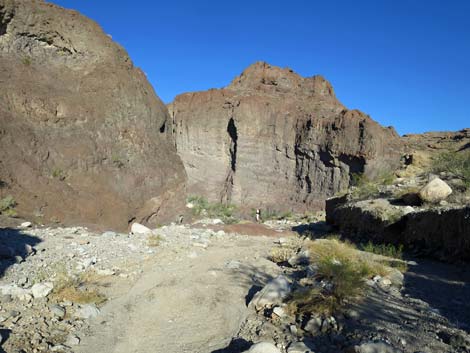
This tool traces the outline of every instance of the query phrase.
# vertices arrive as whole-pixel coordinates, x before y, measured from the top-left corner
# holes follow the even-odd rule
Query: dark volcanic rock
[[[151,222],[171,214],[172,209],[184,201],[185,173],[181,162],[175,151],[173,138],[167,128],[168,111],[155,94],[142,71],[134,67],[125,50],[110,39],[97,24],[75,12],[36,0],[0,0],[0,165],[1,195],[13,194],[17,202],[20,214],[27,216],[35,215],[45,220],[55,219],[62,222],[86,222],[118,228],[126,228],[128,220],[134,217]],[[173,203],[162,205],[165,200]]]
[[[251,66],[224,89],[182,94],[169,107],[179,154],[185,165],[189,180],[189,193],[207,196],[211,201],[228,201],[250,207],[292,208],[297,210],[307,207],[323,207],[325,198],[348,187],[352,173],[365,173],[370,176],[398,166],[403,148],[400,138],[392,128],[383,128],[368,116],[356,110],[347,110],[336,98],[330,83],[320,76],[303,78],[289,69],[283,69],[259,62]]]

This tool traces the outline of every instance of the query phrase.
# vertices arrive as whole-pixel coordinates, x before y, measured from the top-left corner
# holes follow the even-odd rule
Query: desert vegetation
[[[2,214],[8,216],[15,216],[16,214],[15,208],[17,204],[14,198],[10,195],[9,195],[1,199],[0,200],[0,214]]]
[[[470,151],[462,151],[460,152],[445,152],[440,154],[434,158],[431,170],[436,173],[445,172],[450,173],[463,180],[465,186],[468,190],[470,187]]]
[[[211,203],[205,198],[201,196],[190,196],[186,201],[192,205],[191,211],[194,216],[200,216],[212,218],[220,218],[223,222],[227,224],[236,223],[238,221],[235,216],[236,206],[231,204],[217,203]]]

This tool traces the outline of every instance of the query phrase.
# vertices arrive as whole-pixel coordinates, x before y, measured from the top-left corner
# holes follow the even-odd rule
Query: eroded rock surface
[[[336,98],[331,84],[319,75],[305,79],[289,69],[283,69],[260,62],[249,67],[227,87],[219,90],[181,94],[169,107],[178,150],[188,173],[189,193],[206,196],[211,201],[227,201],[249,207],[293,208],[322,207],[325,198],[348,187],[352,173],[365,173],[370,176],[398,166],[403,144],[393,128],[383,128],[368,116],[359,111],[346,109]]]
[[[171,216],[178,203],[183,203],[185,174],[182,164],[176,153],[171,135],[167,128],[168,112],[153,90],[142,71],[134,66],[124,49],[112,41],[97,24],[79,14],[42,1],[18,0],[0,0],[0,183],[0,196],[12,194],[17,202],[17,210],[22,215],[42,221],[53,220],[69,223],[75,222],[104,225],[115,228],[126,228],[128,220],[137,216],[137,221],[155,223],[159,218]]]

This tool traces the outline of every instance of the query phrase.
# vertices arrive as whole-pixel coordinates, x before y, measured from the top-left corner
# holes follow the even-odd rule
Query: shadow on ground
[[[0,342],[0,353],[7,353],[2,349],[1,344],[4,342],[8,339],[11,332],[10,330],[6,329],[0,329],[0,337],[2,338]]]
[[[42,241],[38,238],[27,234],[27,232],[12,228],[0,228],[0,279],[4,274],[7,269],[18,261],[23,260],[28,256],[28,248],[33,247]]]
[[[442,315],[452,323],[465,331],[470,332],[470,303],[468,299],[470,296],[470,265],[463,265],[459,266],[451,264],[440,263],[435,261],[423,259],[419,259],[416,266],[410,266],[408,271],[405,275],[405,282],[406,284],[404,293],[409,294],[411,297],[418,298],[426,302],[433,308],[438,309],[440,314]]]
[[[332,229],[330,225],[323,221],[312,223],[299,225],[292,227],[292,231],[297,233],[302,236],[307,236],[312,239],[325,237],[326,235],[330,234]]]

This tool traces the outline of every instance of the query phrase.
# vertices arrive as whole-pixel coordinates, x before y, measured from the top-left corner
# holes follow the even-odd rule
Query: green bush
[[[3,214],[7,214],[7,215],[13,211],[14,207],[16,207],[17,204],[15,200],[12,196],[7,196],[0,200],[0,213]]]
[[[192,212],[194,216],[205,216],[211,218],[219,218],[227,224],[236,223],[237,221],[234,216],[236,210],[236,206],[230,204],[216,203],[211,203],[203,197],[199,196],[191,196],[186,200],[193,204]]]
[[[366,244],[362,245],[362,250],[368,252],[389,257],[393,258],[402,259],[403,255],[403,245],[394,246],[393,244],[374,244],[370,241]]]
[[[440,154],[434,158],[433,163],[432,169],[431,169],[434,173],[447,172],[451,173],[463,180],[466,188],[470,190],[470,151],[464,151],[460,152],[445,152]]]

